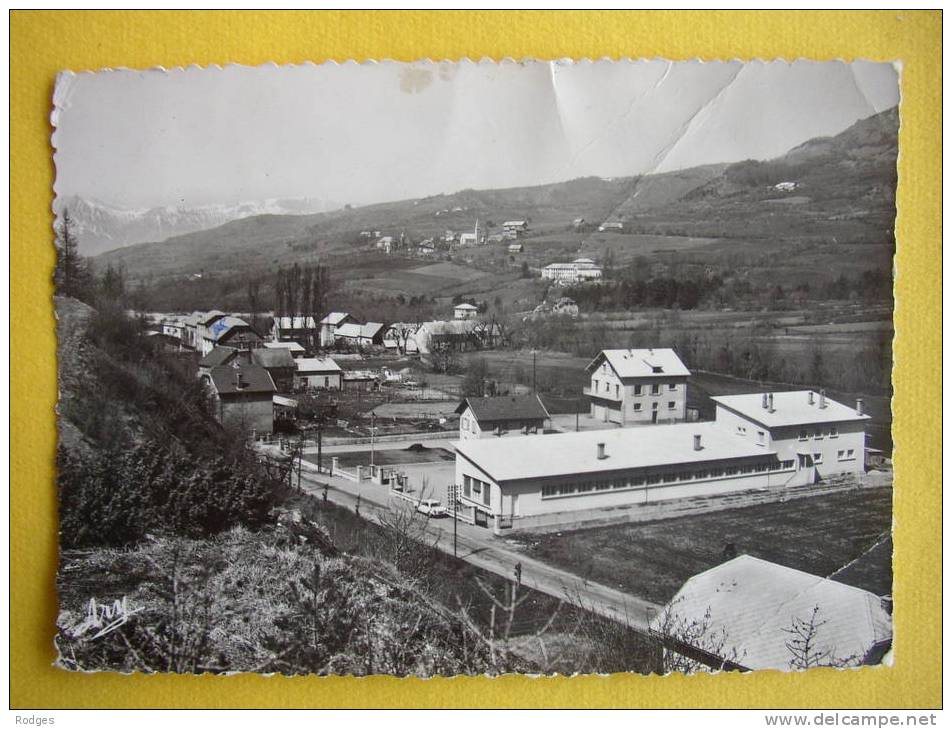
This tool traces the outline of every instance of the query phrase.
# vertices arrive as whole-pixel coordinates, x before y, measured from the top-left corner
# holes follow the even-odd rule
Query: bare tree
[[[789,665],[796,670],[803,670],[815,667],[830,667],[843,668],[857,666],[861,662],[860,657],[853,655],[842,657],[835,655],[835,648],[818,645],[818,631],[828,621],[819,619],[820,607],[815,604],[808,619],[804,619],[798,616],[794,616],[791,621],[791,627],[783,630],[791,637],[784,644],[791,656]]]

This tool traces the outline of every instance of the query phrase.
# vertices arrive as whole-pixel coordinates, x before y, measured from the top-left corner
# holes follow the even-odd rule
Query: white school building
[[[456,484],[462,510],[469,510],[474,523],[500,530],[529,528],[598,518],[600,510],[695,496],[706,496],[736,491],[802,486],[837,473],[860,473],[864,471],[865,416],[860,405],[854,410],[810,391],[774,393],[772,398],[757,394],[717,398],[716,421],[514,437],[507,439],[477,439],[456,442]]]

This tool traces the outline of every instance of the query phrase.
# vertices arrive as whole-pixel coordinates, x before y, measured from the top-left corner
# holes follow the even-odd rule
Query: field
[[[625,524],[556,534],[513,537],[533,557],[572,571],[588,579],[625,590],[659,604],[668,601],[688,578],[721,562],[725,546],[733,543],[738,554],[747,554],[821,576],[830,575],[862,555],[890,530],[892,521],[892,489],[871,489],[839,493],[646,523]]]

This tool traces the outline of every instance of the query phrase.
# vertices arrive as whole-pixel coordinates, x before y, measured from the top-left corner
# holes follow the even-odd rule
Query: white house
[[[683,650],[687,656],[697,651],[706,656],[708,665],[716,669],[722,660],[730,667],[748,669],[802,670],[815,664],[840,667],[879,664],[892,645],[892,618],[881,598],[865,590],[747,555],[741,555],[690,578],[650,624],[650,629],[672,648]]]
[[[346,323],[356,321],[350,314],[342,312],[330,312],[320,320],[320,342],[322,347],[328,347],[333,346],[338,328]]]
[[[383,345],[383,339],[386,328],[383,323],[375,322],[368,322],[364,324],[358,324],[351,322],[347,322],[338,327],[335,334],[335,342],[344,342],[355,348],[361,348],[374,345]]]
[[[619,221],[606,221],[599,226],[598,230],[601,232],[619,232],[623,231],[624,227],[623,223]]]
[[[342,370],[332,358],[301,358],[295,360],[296,365],[295,382],[296,386],[301,387],[331,389],[342,389]]]
[[[507,239],[515,239],[525,234],[528,230],[528,222],[525,220],[511,220],[505,221],[502,225],[503,229],[503,236]]]
[[[454,306],[454,319],[463,320],[476,318],[478,311],[477,307],[468,303],[462,303]]]
[[[865,424],[870,418],[865,413],[862,399],[857,400],[856,407],[852,408],[829,399],[822,390],[818,393],[811,390],[712,397],[716,405],[716,420],[737,437],[764,449],[775,451],[781,460],[795,460],[799,470],[812,473],[815,480],[839,474],[865,472]]]
[[[585,369],[590,375],[590,387],[583,389],[590,402],[590,416],[597,420],[622,426],[637,424],[681,422],[686,419],[688,369],[671,348],[655,349],[626,349],[602,350]]]
[[[455,412],[460,415],[460,439],[464,440],[515,435],[524,435],[544,433],[545,422],[550,416],[537,395],[524,396],[472,397],[462,401]]]

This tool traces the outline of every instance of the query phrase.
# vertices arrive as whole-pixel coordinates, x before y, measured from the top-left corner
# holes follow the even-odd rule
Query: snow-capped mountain
[[[98,201],[77,196],[69,196],[56,202],[54,209],[59,216],[67,208],[72,220],[74,233],[79,241],[79,250],[82,255],[94,256],[107,251],[143,242],[157,242],[175,236],[216,227],[237,219],[261,215],[301,215],[325,212],[340,206],[326,200],[310,199],[278,199],[230,204],[215,204],[191,207],[183,206],[170,206],[131,210],[118,208]]]

